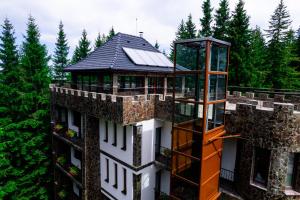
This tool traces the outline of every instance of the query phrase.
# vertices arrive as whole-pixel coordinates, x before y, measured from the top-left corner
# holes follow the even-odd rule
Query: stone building
[[[86,199],[90,200],[105,199],[151,200],[156,199],[216,199],[221,197],[218,187],[220,178],[220,191],[224,191],[224,198],[262,199],[298,199],[300,190],[300,163],[299,159],[300,145],[299,117],[300,101],[299,97],[286,98],[277,94],[273,99],[264,94],[256,96],[252,93],[242,96],[238,91],[231,95],[225,92],[228,66],[228,43],[209,38],[198,40],[188,41],[188,47],[192,47],[197,56],[193,57],[197,60],[195,70],[188,69],[187,65],[179,63],[175,69],[180,75],[174,77],[174,64],[143,38],[119,33],[81,61],[66,68],[71,74],[72,80],[68,83],[50,85],[51,101],[51,121],[53,125],[52,137],[54,184],[54,199]],[[174,127],[174,119],[184,122],[185,126]],[[214,169],[208,160],[212,158],[219,165]],[[206,155],[201,151],[208,152],[205,148],[211,149],[210,155]],[[179,140],[172,136],[172,129],[178,136]],[[184,47],[186,56],[191,50]],[[209,171],[202,169],[205,164]],[[191,120],[198,123],[188,124]],[[222,138],[226,139],[222,147]],[[191,74],[194,70],[199,74]]]
[[[229,134],[240,134],[240,139],[231,139],[225,140],[224,144],[223,159],[222,164],[223,172],[221,176],[225,190],[232,191],[228,186],[231,181],[233,193],[245,199],[264,199],[268,200],[285,199],[300,199],[300,162],[299,158],[300,148],[300,98],[296,96],[289,96],[286,100],[284,95],[274,95],[274,98],[269,98],[268,94],[261,93],[257,95],[253,93],[246,93],[246,96],[241,96],[241,92],[234,92],[234,95],[229,95],[227,105],[226,129]]]

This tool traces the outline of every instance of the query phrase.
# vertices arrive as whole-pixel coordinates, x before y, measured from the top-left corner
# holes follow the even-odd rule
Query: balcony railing
[[[234,172],[223,168],[221,168],[221,170],[220,177],[224,179],[229,181],[234,182],[235,176]]]
[[[66,123],[56,123],[53,128],[54,134],[56,137],[60,137],[67,141],[76,145],[80,148],[82,148],[83,142],[83,138],[77,136],[77,135],[81,135],[80,133],[81,129],[79,127],[79,133],[76,132],[70,129],[68,129]]]
[[[70,161],[68,161],[65,155],[61,154],[62,155],[58,155],[56,159],[56,166],[61,170],[68,176],[73,180],[77,182],[77,184],[81,185],[82,175],[82,170],[70,163]]]
[[[170,169],[171,167],[171,150],[168,148],[157,145],[155,145],[155,161],[156,161],[164,165],[166,168]]]

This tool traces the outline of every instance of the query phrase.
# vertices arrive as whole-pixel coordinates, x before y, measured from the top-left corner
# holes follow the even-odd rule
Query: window
[[[116,163],[114,163],[115,177],[115,183],[113,187],[118,188],[118,168]]]
[[[127,132],[126,131],[126,126],[123,126],[123,147],[121,149],[125,151],[126,151],[127,146],[126,137]]]
[[[127,173],[125,168],[123,168],[123,188],[122,193],[126,195],[127,193]]]
[[[110,160],[106,159],[106,178],[105,180],[108,184],[109,182],[109,161]]]
[[[76,196],[81,197],[82,195],[82,193],[81,188],[77,187],[79,186],[73,182],[73,191]]]
[[[256,148],[254,153],[253,176],[253,181],[254,183],[259,185],[265,187],[267,186],[269,170],[270,160],[270,150],[260,148]]]
[[[108,142],[108,123],[109,122],[105,121],[105,131],[104,142]]]
[[[114,134],[113,141],[112,145],[115,146],[117,146],[117,125],[118,124],[114,123]]]
[[[81,161],[82,159],[82,153],[79,151],[75,149],[74,150],[74,157],[79,160]]]
[[[298,156],[293,153],[290,153],[288,159],[288,164],[286,180],[286,188],[291,189],[295,188],[294,187],[294,185],[295,179],[294,181],[295,175],[294,173],[296,160]]]
[[[73,125],[76,125],[74,126],[80,127],[81,123],[81,114],[79,112],[73,111],[73,120],[72,118],[73,122],[72,120]]]

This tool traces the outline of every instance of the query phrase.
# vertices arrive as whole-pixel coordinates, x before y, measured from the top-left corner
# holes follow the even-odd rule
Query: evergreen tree
[[[15,97],[17,96],[19,84],[18,86],[17,81],[19,78],[19,73],[18,58],[17,47],[15,43],[15,39],[13,26],[8,19],[5,19],[2,28],[3,30],[0,37],[0,67],[2,70],[0,74],[0,97],[1,95],[0,102],[0,126],[5,125],[11,122],[15,115],[14,109],[15,101]],[[0,179],[1,181],[1,176]]]
[[[190,13],[189,15],[185,25],[183,32],[181,34],[182,38],[181,36],[181,39],[192,39],[196,37],[196,27],[192,20],[192,16]]]
[[[160,46],[161,45],[159,45],[157,41],[156,41],[154,46],[158,51]]]
[[[235,9],[232,14],[232,18],[230,22],[229,36],[229,40],[231,43],[231,57],[229,71],[230,71],[229,76],[229,84],[237,86],[249,85],[250,79],[248,64],[249,62],[249,42],[250,38],[249,21],[249,17],[246,13],[246,11],[244,8],[244,0],[239,0],[238,4],[236,5]]]
[[[113,27],[112,27],[109,32],[107,38],[107,40],[111,39],[112,37],[116,35]]]
[[[66,78],[65,72],[63,70],[67,65],[69,61],[67,57],[69,52],[69,47],[67,42],[66,35],[63,28],[63,23],[61,22],[60,21],[58,35],[57,40],[55,44],[56,45],[53,58],[53,65],[55,77],[55,79],[60,80],[65,80]]]
[[[0,148],[1,153],[0,194],[0,199],[48,199],[49,178],[52,176],[48,173],[49,167],[50,157],[48,138],[50,128],[49,125],[49,96],[48,88],[50,81],[48,75],[49,71],[47,63],[49,59],[47,53],[45,46],[40,43],[40,36],[39,31],[34,19],[30,16],[28,21],[26,34],[24,37],[25,40],[22,45],[22,52],[20,62],[20,70],[18,70],[18,79],[17,81],[19,86],[18,95],[14,97],[17,102],[15,105],[17,112],[12,120],[10,124],[1,127],[0,139],[1,143]]]
[[[76,46],[72,59],[72,62],[73,64],[78,62],[84,58],[89,54],[91,50],[90,46],[90,42],[87,38],[87,33],[85,29],[84,29],[82,33],[82,36],[79,42],[78,46]]]
[[[202,5],[202,7],[203,15],[204,15],[202,19],[200,19],[201,29],[199,35],[203,37],[207,37],[212,35],[212,31],[211,24],[213,20],[212,14],[213,8],[212,9],[210,0],[205,0]]]
[[[175,34],[175,40],[171,43],[170,48],[170,54],[169,56],[172,61],[174,58],[174,43],[176,40],[183,39],[187,39],[186,32],[185,23],[183,19],[182,19],[180,24],[179,25],[177,29],[177,32]]]
[[[106,41],[106,37],[103,33],[102,36],[99,32],[95,41],[95,45],[94,49],[95,49],[103,45]]]
[[[219,7],[217,11],[216,9],[215,20],[215,25],[213,29],[213,36],[218,39],[225,40],[228,38],[229,25],[230,19],[230,13],[228,0],[221,0],[219,4]]]
[[[256,88],[269,87],[269,85],[266,85],[266,79],[268,72],[267,62],[266,57],[266,45],[265,40],[261,31],[259,27],[256,27],[255,29],[251,31],[250,44],[250,53],[249,51],[250,62],[248,66],[249,68],[250,81],[248,85],[247,86],[255,87]]]
[[[288,35],[289,28],[291,24],[290,16],[287,10],[287,7],[283,4],[283,0],[281,0],[278,6],[271,17],[269,28],[267,31],[267,36],[269,37],[268,50],[268,54],[270,62],[270,74],[269,79],[271,83],[273,88],[283,88],[287,87],[287,79],[291,71],[288,66],[290,61],[288,57],[289,57],[289,51],[287,48],[286,41],[285,41]]]

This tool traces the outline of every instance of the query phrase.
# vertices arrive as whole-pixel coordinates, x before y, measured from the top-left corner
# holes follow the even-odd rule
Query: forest
[[[29,16],[22,44],[18,46],[13,25],[8,18],[3,21],[0,36],[0,159],[0,199],[15,199],[19,200],[36,199],[51,199],[52,176],[51,165],[49,101],[49,85],[52,80],[66,80],[69,76],[62,70],[68,65],[79,61],[87,56],[94,49],[100,46],[116,34],[113,26],[107,35],[99,33],[93,44],[88,38],[87,31],[84,30],[72,56],[70,56],[68,41],[62,21],[58,26],[57,37],[54,54],[50,56],[45,45],[41,43],[41,36],[38,25],[33,16]],[[215,9],[212,8],[210,0],[205,0],[199,9],[204,15],[198,22],[201,28],[197,30],[191,14],[179,23],[174,40],[213,36],[215,38],[231,42],[231,49],[229,81],[229,85],[258,88],[298,89],[300,85],[300,28],[294,31],[291,27],[292,19],[287,8],[281,0],[268,21],[269,25],[268,30],[263,30],[259,27],[251,28],[249,22],[250,18],[245,9],[243,0],[239,0],[234,10],[230,11],[228,0],[220,0],[219,7]],[[171,46],[170,60],[174,55],[172,43]],[[154,47],[159,48],[157,41]]]

